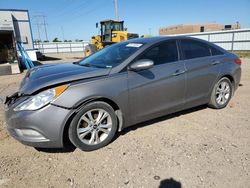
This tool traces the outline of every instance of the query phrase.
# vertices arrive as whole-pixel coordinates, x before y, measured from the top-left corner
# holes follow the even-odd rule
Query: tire
[[[89,44],[85,47],[84,52],[85,57],[89,56],[96,52],[97,52],[97,47],[96,46],[92,44]]]
[[[227,77],[223,77],[215,84],[210,97],[210,101],[208,104],[209,107],[216,109],[221,109],[226,107],[230,100],[232,96],[233,92],[233,86],[231,82]],[[223,85],[224,83],[224,87]]]
[[[75,116],[72,121],[69,127],[69,133],[68,131],[69,138],[73,145],[80,149],[84,151],[91,151],[96,150],[105,146],[111,142],[115,135],[117,130],[118,124],[117,118],[115,114],[114,110],[111,106],[106,103],[102,102],[93,102],[83,106],[80,110]]]

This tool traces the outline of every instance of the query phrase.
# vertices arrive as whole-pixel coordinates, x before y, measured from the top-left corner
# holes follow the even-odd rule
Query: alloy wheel
[[[108,136],[111,130],[112,126],[112,119],[110,115],[106,110],[98,108],[99,109],[92,109],[88,111],[83,115],[81,117],[78,122],[77,127],[77,135],[81,142],[88,145],[95,145],[100,143],[104,141]]]
[[[219,105],[223,105],[227,103],[230,98],[230,91],[231,93],[229,83],[225,81],[223,81],[219,83],[216,89],[216,101]]]

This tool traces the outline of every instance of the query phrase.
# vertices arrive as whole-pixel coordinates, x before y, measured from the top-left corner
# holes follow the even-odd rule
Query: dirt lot
[[[124,130],[117,139],[105,148],[92,152],[83,152],[77,149],[67,150],[58,150],[38,151],[33,148],[22,145],[7,135],[3,112],[4,112],[3,101],[5,96],[17,90],[23,75],[5,76],[0,77],[0,187],[115,187],[166,187],[170,185],[174,187],[250,187],[250,113],[249,109],[250,103],[250,59],[243,59],[243,69],[242,84],[226,109],[220,110],[214,110],[204,107],[197,108],[161,118],[151,122],[138,125],[130,129]]]

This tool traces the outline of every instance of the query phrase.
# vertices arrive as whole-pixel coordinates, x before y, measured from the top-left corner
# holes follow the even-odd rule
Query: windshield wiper
[[[108,68],[105,66],[101,66],[96,64],[92,64],[86,63],[88,64],[79,64],[82,66],[90,67],[103,68]]]
[[[90,64],[78,64],[82,66],[90,67],[93,65]]]

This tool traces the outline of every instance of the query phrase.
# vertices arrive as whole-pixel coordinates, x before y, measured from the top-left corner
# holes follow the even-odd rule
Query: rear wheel
[[[230,100],[232,96],[233,92],[233,87],[231,82],[228,78],[224,77],[223,77],[216,83],[213,89],[210,99],[209,106],[216,109],[220,109],[226,107]]]
[[[81,109],[76,115],[73,119],[69,128],[69,139],[75,146],[84,151],[90,151],[98,149],[108,144],[113,138],[116,132],[117,128],[117,118],[114,111],[112,107],[106,103],[102,102],[94,102],[88,104]]]

